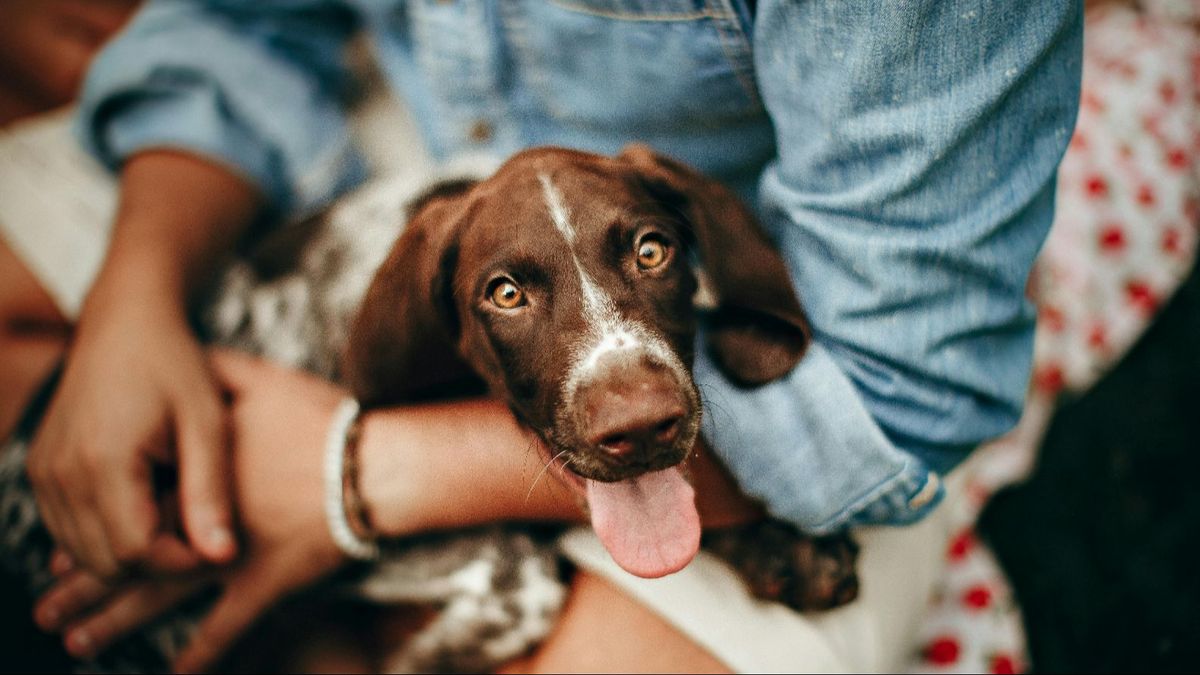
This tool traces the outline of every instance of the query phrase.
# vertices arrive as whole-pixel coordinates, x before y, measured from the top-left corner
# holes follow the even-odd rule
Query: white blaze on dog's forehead
[[[575,232],[569,221],[569,215],[566,209],[562,196],[547,174],[539,173],[538,177],[543,189],[543,194],[550,212],[553,223],[569,244],[573,247],[575,238]]]
[[[568,389],[572,389],[580,379],[597,368],[602,357],[611,352],[639,349],[654,356],[659,362],[671,364],[671,368],[682,368],[665,343],[644,325],[621,316],[610,296],[596,283],[583,267],[576,250],[576,231],[572,224],[562,195],[547,174],[541,172],[538,176],[552,221],[567,242],[579,278],[584,312],[591,334],[585,343],[591,346],[575,363],[568,378]]]
[[[568,244],[580,281],[583,302],[589,323],[599,322],[605,326],[620,323],[619,315],[612,300],[599,287],[584,269],[575,249],[576,232],[570,221],[568,212],[561,194],[546,173],[540,173],[538,177],[543,189],[543,193],[553,222]]]

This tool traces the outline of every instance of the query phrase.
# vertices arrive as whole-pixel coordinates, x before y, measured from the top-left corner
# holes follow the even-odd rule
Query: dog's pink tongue
[[[624,570],[641,577],[654,578],[676,572],[688,564],[698,551],[701,530],[693,490],[676,467],[613,483],[587,481],[587,494],[593,528],[612,557]]]

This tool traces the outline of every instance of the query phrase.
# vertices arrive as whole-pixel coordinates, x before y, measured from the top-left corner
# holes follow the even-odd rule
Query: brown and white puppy
[[[595,531],[618,564],[641,577],[663,576],[684,567],[697,553],[701,532],[693,493],[679,467],[696,443],[701,414],[700,398],[690,372],[698,319],[694,303],[699,285],[693,261],[701,261],[712,306],[702,314],[714,360],[734,382],[750,388],[786,374],[804,354],[810,333],[782,260],[747,208],[725,186],[637,144],[613,158],[558,148],[535,149],[516,155],[486,181],[448,185],[425,198],[370,286],[352,330],[343,374],[364,405],[378,406],[464,391],[464,383],[477,377],[540,437],[586,499]],[[825,606],[853,598],[853,544],[845,540],[836,585],[814,604]],[[778,579],[762,582],[779,594]]]

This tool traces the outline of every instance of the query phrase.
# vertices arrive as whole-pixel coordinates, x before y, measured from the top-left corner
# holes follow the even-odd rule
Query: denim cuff
[[[694,373],[704,401],[704,436],[747,494],[761,500],[773,516],[789,521],[811,534],[829,534],[853,525],[880,524],[898,525],[915,522],[931,511],[945,494],[939,478],[918,457],[893,445],[865,408],[855,387],[822,346],[814,343],[796,368],[783,378],[754,389],[739,389],[722,376],[699,342]]]
[[[231,170],[257,187],[276,210],[284,211],[292,205],[292,194],[279,161],[263,142],[222,111],[226,108],[214,87],[198,86],[182,88],[163,83],[158,86],[141,85],[129,97],[113,96],[98,107],[82,107],[77,122],[77,135],[88,150],[111,169],[116,170],[133,154],[150,148],[175,149],[202,156]]]
[[[851,509],[849,518],[845,522],[849,525],[906,525],[920,520],[940,504],[945,494],[945,488],[938,473],[924,467],[921,462],[915,460],[915,464],[885,483],[883,491],[875,495],[858,509]]]

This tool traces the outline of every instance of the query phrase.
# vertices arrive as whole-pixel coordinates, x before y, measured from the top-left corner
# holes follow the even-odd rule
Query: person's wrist
[[[362,497],[358,483],[359,468],[358,451],[360,431],[360,405],[351,397],[346,397],[338,405],[333,414],[327,433],[324,460],[324,473],[327,523],[331,534],[339,549],[349,557],[360,560],[373,560],[379,557],[378,535],[370,524],[369,511]]]
[[[409,488],[423,483],[411,474],[418,463],[405,461],[404,448],[384,442],[384,438],[395,437],[396,428],[385,428],[397,424],[398,411],[391,410],[386,421],[378,412],[364,411],[360,419],[358,444],[358,484],[359,494],[371,519],[371,526],[380,538],[396,538],[421,531],[423,525],[413,517],[421,512],[420,504],[414,503],[422,491]]]
[[[110,287],[126,293],[139,293],[183,302],[186,294],[191,263],[187,255],[169,240],[159,236],[142,235],[135,240],[129,238],[113,245],[97,280],[97,287]],[[150,226],[140,226],[143,232],[149,230]]]
[[[126,331],[135,326],[146,337],[155,336],[190,335],[184,304],[167,295],[158,293],[120,292],[110,288],[89,295],[83,307],[76,327],[74,344],[79,345],[98,339],[110,344],[114,331]]]
[[[146,325],[146,329],[158,328],[162,321],[186,325],[186,285],[179,270],[167,260],[150,255],[121,254],[109,258],[85,300],[81,310],[79,325],[80,331],[86,331],[89,326],[133,314],[147,321],[155,321]]]

